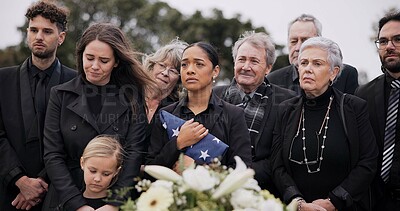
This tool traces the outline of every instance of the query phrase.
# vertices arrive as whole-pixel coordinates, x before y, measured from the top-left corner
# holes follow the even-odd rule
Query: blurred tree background
[[[132,42],[134,48],[139,52],[146,54],[154,52],[161,46],[169,42],[176,37],[189,43],[200,41],[205,41],[210,43],[216,47],[219,52],[220,58],[220,62],[222,70],[218,80],[229,79],[233,78],[233,59],[231,53],[231,48],[234,43],[244,31],[253,30],[257,32],[266,32],[265,27],[255,27],[249,20],[242,22],[239,14],[232,18],[226,18],[221,10],[213,9],[210,15],[204,16],[199,10],[189,16],[185,16],[179,11],[169,6],[168,3],[149,0],[93,0],[89,1],[73,0],[58,0],[57,3],[68,8],[70,12],[67,35],[66,40],[58,50],[57,55],[60,60],[69,67],[75,67],[75,45],[81,35],[86,28],[93,23],[98,22],[109,22],[117,25],[128,35]],[[15,65],[21,63],[31,54],[26,44],[26,30],[28,22],[26,21],[24,26],[19,27],[19,31],[23,34],[23,39],[18,46],[11,46],[4,49],[0,50],[0,67]],[[288,65],[287,55],[284,55],[282,51],[284,46],[276,45],[278,59],[274,66],[275,69]]]

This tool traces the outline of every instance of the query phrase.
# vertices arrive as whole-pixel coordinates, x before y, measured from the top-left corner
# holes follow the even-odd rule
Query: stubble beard
[[[400,73],[400,59],[395,61],[386,61],[386,59],[382,59],[381,57],[381,62],[383,67],[390,72],[395,73]]]
[[[51,58],[54,54],[56,50],[56,49],[47,50],[47,49],[43,51],[35,50],[31,48],[32,54],[36,57],[42,59],[46,59]]]

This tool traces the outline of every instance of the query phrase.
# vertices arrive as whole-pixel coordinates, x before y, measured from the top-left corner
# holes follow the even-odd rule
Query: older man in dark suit
[[[267,76],[268,80],[273,84],[295,91],[300,94],[299,82],[298,65],[298,55],[301,44],[306,40],[312,37],[321,36],[322,32],[322,24],[312,15],[303,14],[297,18],[290,23],[288,33],[288,37],[289,59],[290,65],[279,69],[272,72]],[[358,74],[357,69],[347,64],[344,64],[342,69],[337,78],[333,83],[333,86],[345,93],[353,94],[355,90],[358,86]]]
[[[76,75],[75,71],[62,65],[56,57],[57,48],[63,43],[66,35],[67,11],[53,4],[41,1],[32,5],[27,11],[26,16],[29,22],[27,30],[27,41],[32,55],[18,66],[4,68],[0,69],[0,186],[0,210],[13,210],[22,209],[41,210],[41,202],[47,190],[48,184],[42,158],[42,145],[44,116],[51,87],[70,80]]]
[[[379,21],[379,30],[376,42],[382,66],[382,70],[384,73],[356,90],[355,94],[367,101],[368,105],[370,121],[374,132],[379,150],[378,165],[378,169],[373,186],[372,198],[376,200],[375,210],[398,210],[400,206],[400,115],[399,111],[400,85],[400,12],[388,14]]]
[[[244,108],[246,122],[248,130],[250,134],[252,151],[252,167],[255,171],[255,178],[258,182],[261,188],[270,190],[274,194],[278,194],[272,181],[270,160],[273,130],[276,117],[276,110],[280,103],[296,95],[293,91],[270,84],[265,77],[270,71],[275,60],[275,48],[269,36],[263,33],[246,32],[234,45],[232,51],[234,62],[234,78],[231,84],[227,86],[219,86],[214,88],[215,93],[225,101],[238,106]]]

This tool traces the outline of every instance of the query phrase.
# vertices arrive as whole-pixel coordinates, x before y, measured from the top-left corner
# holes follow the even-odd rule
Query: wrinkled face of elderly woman
[[[307,97],[314,98],[324,93],[327,89],[330,84],[335,78],[339,71],[339,67],[335,67],[333,71],[330,70],[331,64],[329,63],[327,58],[328,54],[325,50],[315,47],[309,47],[304,49],[299,56],[299,74],[300,86],[306,93]]]

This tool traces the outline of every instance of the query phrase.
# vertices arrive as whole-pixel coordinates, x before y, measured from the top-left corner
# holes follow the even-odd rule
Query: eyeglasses
[[[400,47],[400,35],[395,35],[397,36],[393,36],[391,40],[387,39],[388,38],[381,38],[375,41],[375,43],[377,47],[377,48],[382,50],[387,47],[387,46],[389,42],[389,41],[391,42],[393,46],[398,47]]]
[[[160,62],[157,62],[157,63],[160,67],[162,71],[160,72],[163,72],[167,70],[167,71],[168,76],[171,72],[171,75],[175,76],[179,76],[180,74],[178,70],[169,66],[166,65]]]

